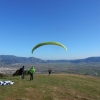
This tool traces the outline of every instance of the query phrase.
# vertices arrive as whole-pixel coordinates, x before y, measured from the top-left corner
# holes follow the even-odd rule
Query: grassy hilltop
[[[5,77],[2,79],[7,80],[11,80],[15,82],[13,85],[5,86],[0,86],[0,100],[100,100],[100,78],[89,76],[78,75],[70,74],[53,74],[50,76],[49,76],[46,74],[35,74],[34,81],[29,81],[29,76],[26,76],[24,80],[22,80],[20,76],[12,77]]]

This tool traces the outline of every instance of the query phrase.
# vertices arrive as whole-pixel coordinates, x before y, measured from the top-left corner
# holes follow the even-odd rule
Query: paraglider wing
[[[34,50],[41,46],[46,45],[57,45],[62,47],[67,51],[66,45],[65,47],[63,44],[62,44],[58,42],[44,42],[37,44],[32,50],[32,54],[34,51]]]

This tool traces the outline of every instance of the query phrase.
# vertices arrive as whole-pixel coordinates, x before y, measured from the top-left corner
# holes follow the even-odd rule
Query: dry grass
[[[50,76],[49,76],[45,74],[36,74],[34,77],[34,81],[29,81],[29,76],[26,76],[24,80],[21,80],[21,77],[6,77],[5,79],[9,80],[13,80],[15,82],[14,85],[5,86],[1,86],[0,89],[0,100],[100,100],[100,78],[92,77],[88,76],[90,77],[80,75],[62,74],[53,74]]]

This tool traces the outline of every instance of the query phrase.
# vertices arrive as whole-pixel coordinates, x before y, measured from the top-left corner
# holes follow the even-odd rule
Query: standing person
[[[52,70],[50,69],[48,71],[50,77],[50,75]]]
[[[21,69],[22,79],[24,79],[24,65]]]
[[[33,66],[31,67],[29,73],[30,71],[30,81],[33,80],[34,76],[33,75],[35,71],[35,68]]]

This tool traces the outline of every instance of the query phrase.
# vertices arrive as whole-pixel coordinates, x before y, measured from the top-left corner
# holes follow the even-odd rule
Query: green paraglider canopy
[[[67,50],[66,46],[65,46],[62,44],[58,42],[44,42],[37,44],[32,50],[32,52],[33,54],[34,50],[41,46],[46,45],[55,45],[63,47],[67,52]]]

